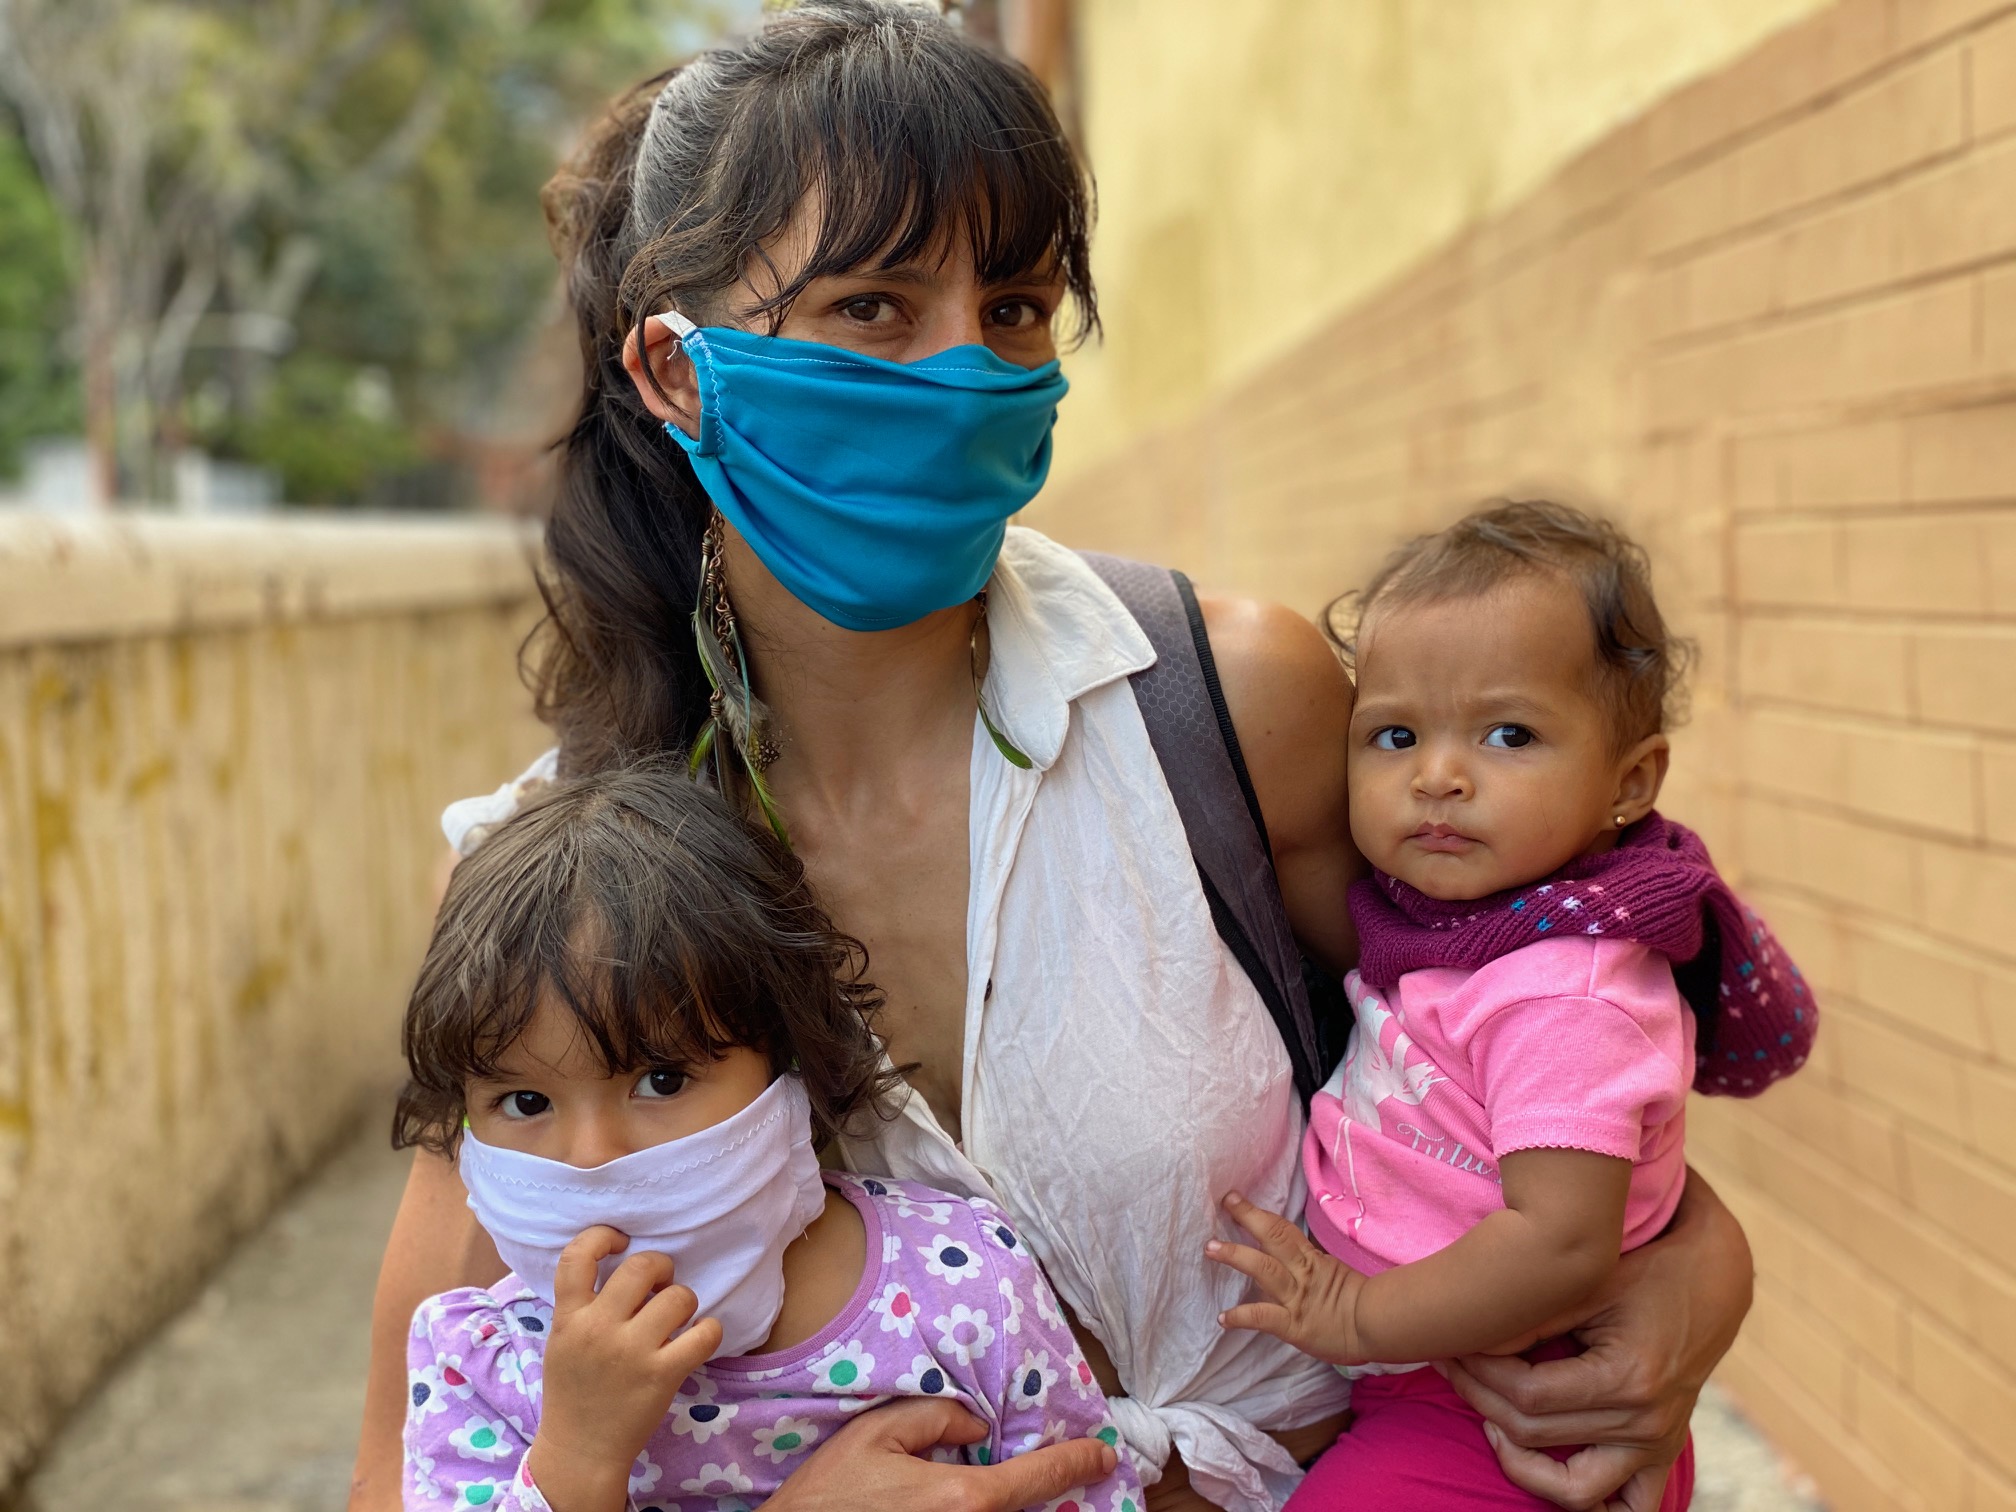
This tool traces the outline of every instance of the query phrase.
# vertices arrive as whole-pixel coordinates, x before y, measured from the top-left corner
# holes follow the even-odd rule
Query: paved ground
[[[145,1504],[153,1512],[342,1512],[361,1405],[368,1313],[378,1257],[404,1180],[405,1157],[392,1155],[376,1127],[338,1158],[230,1261],[196,1302],[139,1352],[71,1424],[27,1489],[26,1512],[97,1512],[107,1507]],[[1810,1490],[1790,1482],[1772,1451],[1727,1401],[1710,1389],[1695,1418],[1700,1474],[1694,1512],[1823,1512]]]

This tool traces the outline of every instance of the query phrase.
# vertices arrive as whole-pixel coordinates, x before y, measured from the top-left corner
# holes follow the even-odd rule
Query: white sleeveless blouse
[[[1116,1420],[1151,1480],[1174,1444],[1200,1493],[1233,1512],[1276,1509],[1301,1477],[1291,1458],[1261,1430],[1300,1427],[1343,1409],[1348,1390],[1337,1372],[1264,1335],[1222,1330],[1216,1315],[1245,1298],[1244,1278],[1204,1258],[1205,1239],[1239,1237],[1217,1204],[1228,1188],[1297,1219],[1305,1199],[1298,1152],[1304,1123],[1285,1050],[1261,999],[1215,932],[1178,815],[1127,680],[1155,660],[1149,643],[1121,602],[1074,553],[1027,529],[1011,529],[990,587],[987,703],[999,727],[1033,762],[1027,771],[1003,761],[976,718],[972,760],[962,1145],[949,1139],[921,1097],[911,1093],[897,1118],[842,1148],[850,1168],[996,1200],[1016,1220],[1055,1288],[1111,1354],[1129,1396],[1114,1403]],[[442,823],[461,849],[516,808],[517,784],[450,807]],[[550,773],[550,753],[526,777]]]

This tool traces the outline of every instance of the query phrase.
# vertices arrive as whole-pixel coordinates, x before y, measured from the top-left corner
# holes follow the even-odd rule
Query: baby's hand
[[[721,1346],[722,1330],[716,1319],[704,1318],[686,1328],[698,1305],[692,1290],[675,1284],[672,1259],[660,1253],[635,1253],[620,1264],[598,1292],[595,1284],[599,1261],[628,1247],[628,1238],[613,1228],[599,1225],[580,1234],[562,1253],[555,1276],[555,1309],[544,1361],[544,1411],[527,1459],[531,1478],[556,1512],[619,1512],[628,1505],[628,1470],[666,1414],[680,1385]]]
[[[1259,1243],[1259,1249],[1211,1240],[1204,1245],[1207,1256],[1252,1278],[1272,1301],[1239,1305],[1219,1314],[1222,1327],[1248,1328],[1274,1335],[1312,1357],[1343,1366],[1366,1363],[1355,1320],[1356,1305],[1367,1279],[1311,1243],[1301,1231],[1281,1217],[1253,1205],[1236,1192],[1228,1192],[1223,1201],[1232,1218]]]

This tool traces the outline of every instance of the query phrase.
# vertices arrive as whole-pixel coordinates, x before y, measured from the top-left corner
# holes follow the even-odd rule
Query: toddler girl
[[[1347,1061],[1314,1101],[1304,1148],[1311,1244],[1289,1224],[1230,1195],[1226,1206],[1262,1248],[1211,1243],[1208,1252],[1254,1279],[1268,1299],[1231,1309],[1222,1321],[1274,1334],[1354,1375],[1354,1424],[1311,1470],[1292,1507],[1534,1508],[1549,1505],[1506,1481],[1476,1415],[1435,1370],[1408,1363],[1530,1345],[1594,1293],[1626,1251],[1656,1236],[1674,1214],[1684,1184],[1683,1113],[1689,1084],[1752,1092],[1802,1063],[1815,1020],[1805,986],[1770,934],[1718,877],[1700,840],[1653,809],[1668,765],[1667,715],[1685,660],[1653,601],[1643,554],[1610,526],[1553,503],[1510,503],[1488,509],[1398,552],[1363,594],[1353,654],[1357,691],[1348,761],[1352,835],[1376,872],[1350,892],[1362,963],[1346,982],[1355,1018]],[[1691,1445],[1668,1482],[1663,1509],[1686,1507],[1692,1484]],[[1697,1030],[1715,1030],[1716,1063],[1697,1067]]]
[[[762,1503],[814,1447],[863,1410],[893,1396],[950,1396],[987,1427],[965,1457],[980,1464],[1070,1436],[1095,1435],[1109,1445],[1107,1478],[1052,1505],[1137,1512],[1141,1489],[1098,1389],[1034,1260],[998,1208],[911,1185],[821,1172],[813,1141],[876,1111],[891,1073],[868,1023],[876,997],[858,978],[859,948],[830,929],[789,853],[673,770],[640,766],[562,784],[505,824],[455,871],[405,1021],[412,1082],[399,1109],[399,1139],[454,1154],[476,1215],[513,1271],[495,1286],[438,1295],[420,1306],[410,1331],[405,1506],[617,1512],[624,1508],[732,1512]]]

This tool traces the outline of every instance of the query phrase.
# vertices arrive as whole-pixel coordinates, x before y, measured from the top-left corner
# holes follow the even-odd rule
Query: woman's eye
[[[1521,725],[1508,723],[1496,726],[1486,735],[1485,745],[1517,750],[1528,745],[1535,739],[1533,732]]]
[[[879,323],[885,312],[892,308],[890,301],[881,296],[862,296],[848,301],[840,307],[841,313],[851,320],[866,324]]]
[[[990,311],[989,318],[996,326],[1009,329],[1027,329],[1040,324],[1047,319],[1047,313],[1032,301],[1025,299],[1017,299],[998,304]]]
[[[649,1098],[668,1098],[676,1095],[686,1084],[687,1078],[684,1073],[676,1070],[659,1069],[650,1071],[641,1076],[634,1090],[637,1095]]]
[[[543,1094],[530,1091],[518,1091],[507,1094],[499,1101],[499,1111],[508,1119],[525,1119],[535,1117],[551,1108],[550,1099]]]
[[[1413,731],[1405,727],[1394,726],[1380,729],[1372,736],[1372,744],[1378,749],[1392,751],[1411,749],[1416,743],[1416,737]]]

